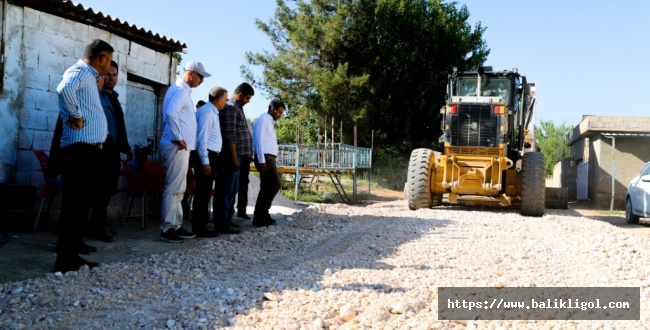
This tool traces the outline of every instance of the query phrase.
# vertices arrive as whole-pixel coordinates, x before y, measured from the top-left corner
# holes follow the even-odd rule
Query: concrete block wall
[[[12,6],[0,7],[0,11],[7,9],[5,16],[5,23],[6,29],[4,33],[5,40],[4,59],[5,57],[4,70],[3,88],[0,92],[0,182],[13,182],[16,178],[14,170],[18,152],[17,147],[20,110],[22,106],[23,85],[22,80],[16,81],[15,76],[21,77],[23,73],[24,53],[22,47],[22,11],[11,10]]]
[[[120,65],[120,76],[116,88],[125,111],[129,111],[126,89],[128,72],[163,85],[168,85],[174,75],[170,70],[170,57],[103,30],[32,9],[14,5],[10,3],[7,6],[5,41],[5,67],[4,88],[0,94],[0,182],[34,185],[38,188],[36,203],[40,198],[43,182],[42,172],[32,150],[44,150],[49,154],[52,137],[59,111],[56,88],[65,70],[80,59],[88,42],[97,38],[102,39],[110,43],[115,49],[114,60]]]
[[[590,174],[590,189],[589,193],[593,205],[600,208],[609,209],[612,197],[612,176],[614,179],[614,209],[621,210],[625,210],[625,198],[630,180],[636,176],[644,164],[650,161],[650,150],[647,146],[650,138],[644,137],[616,137],[616,144],[613,156],[612,153],[612,140],[599,135],[592,138],[595,154],[596,164],[594,164],[593,170]],[[612,167],[615,171],[612,175]]]

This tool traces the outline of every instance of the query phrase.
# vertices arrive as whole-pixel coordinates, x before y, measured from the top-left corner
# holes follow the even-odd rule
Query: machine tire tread
[[[435,159],[433,150],[421,148],[412,151],[409,162],[407,182],[407,191],[406,195],[409,208],[412,210],[416,210],[422,208],[429,208],[434,205],[434,197],[430,190],[431,170],[434,164]]]
[[[521,209],[521,214],[525,216],[534,216],[538,217],[543,215],[545,211],[545,160],[544,155],[540,152],[528,152],[523,155],[522,162],[522,174]]]

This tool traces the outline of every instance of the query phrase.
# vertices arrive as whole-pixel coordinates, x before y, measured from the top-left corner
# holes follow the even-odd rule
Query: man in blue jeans
[[[230,221],[230,208],[239,189],[239,174],[241,157],[252,157],[252,138],[243,109],[244,104],[249,103],[254,94],[254,90],[250,84],[242,83],[236,88],[219,116],[223,143],[220,155],[215,191],[216,212],[214,216],[215,224],[215,229],[218,233],[231,234],[236,234],[240,232],[237,225]]]

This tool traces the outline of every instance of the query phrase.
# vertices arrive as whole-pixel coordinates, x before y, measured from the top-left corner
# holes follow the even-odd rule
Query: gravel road
[[[606,223],[585,218],[570,210],[550,210],[541,218],[523,218],[515,210],[475,209],[445,206],[427,210],[409,211],[404,200],[361,207],[342,205],[312,205],[292,215],[282,216],[275,227],[246,229],[241,235],[202,239],[196,248],[167,252],[132,261],[107,264],[92,270],[85,269],[65,274],[49,274],[43,278],[0,284],[0,329],[208,329],[221,328],[244,329],[501,329],[648,329],[649,256],[645,251],[649,241]],[[573,287],[616,286],[641,287],[641,321],[439,321],[437,313],[438,286],[527,287]]]

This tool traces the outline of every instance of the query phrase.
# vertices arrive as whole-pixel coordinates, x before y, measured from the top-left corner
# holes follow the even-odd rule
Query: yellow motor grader
[[[534,151],[526,151],[531,145],[524,139],[528,132],[527,128],[533,118],[535,99],[525,75],[519,74],[517,68],[510,71],[493,71],[491,67],[484,66],[473,72],[458,72],[455,67],[448,79],[446,105],[440,110],[443,117],[441,143],[444,147],[442,152],[425,149],[412,150],[408,170],[408,177],[405,189],[409,208],[413,210],[441,205],[445,193],[449,203],[498,204],[505,206],[519,206],[523,216],[542,216],[545,211],[545,159],[542,153]]]

